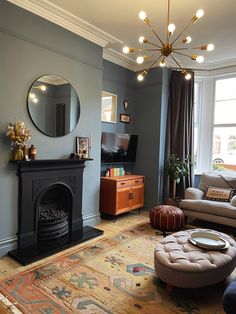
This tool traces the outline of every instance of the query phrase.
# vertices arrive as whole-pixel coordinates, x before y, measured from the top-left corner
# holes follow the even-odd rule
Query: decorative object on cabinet
[[[128,100],[126,98],[123,102],[124,108],[125,111],[128,107]]]
[[[11,123],[8,125],[6,135],[10,138],[11,142],[11,147],[10,160],[23,160],[24,158],[24,151],[23,149],[24,147],[30,139],[31,137],[30,131],[23,121],[16,121],[15,123]]]
[[[108,92],[102,91],[101,111],[101,121],[104,122],[116,123],[117,102],[117,95],[112,94]]]
[[[120,122],[126,123],[129,124],[130,122],[130,115],[121,113],[120,116]]]
[[[87,137],[76,137],[76,152],[79,158],[83,158],[85,159],[89,158],[89,138]]]
[[[60,137],[70,133],[76,126],[79,120],[80,114],[80,104],[78,94],[72,85],[65,79],[56,75],[45,75],[34,81],[29,90],[27,102],[28,111],[34,125],[43,133],[51,137]],[[70,115],[72,111],[74,115]]]
[[[134,209],[141,209],[144,205],[144,176],[140,175],[123,175],[125,176],[109,177],[101,177],[100,196],[100,209],[102,213],[105,213],[113,216],[115,221],[115,217],[120,214],[130,211]]]

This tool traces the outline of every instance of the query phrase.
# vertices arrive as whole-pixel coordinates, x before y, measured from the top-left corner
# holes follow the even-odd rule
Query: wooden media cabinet
[[[140,208],[144,206],[144,176],[140,175],[123,175],[125,176],[107,177],[101,177],[100,196],[100,211],[103,213],[109,214],[113,216],[116,216],[122,213],[130,211],[134,209]]]

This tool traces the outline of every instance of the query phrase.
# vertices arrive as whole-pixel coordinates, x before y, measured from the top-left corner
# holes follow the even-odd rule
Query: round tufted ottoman
[[[181,209],[177,207],[168,205],[158,205],[160,206],[156,206],[149,211],[150,222],[152,226],[153,227],[157,229],[168,231],[175,231],[180,230],[184,223],[184,215]]]
[[[154,254],[154,262],[157,275],[161,280],[172,286],[187,288],[196,288],[211,285],[221,281],[230,275],[236,266],[236,243],[232,238],[225,234],[213,230],[203,229],[190,229],[192,230],[181,231],[166,237],[156,246]],[[215,251],[211,250],[203,249],[192,244],[188,240],[190,234],[195,231],[212,231],[229,241],[229,245],[228,249]]]

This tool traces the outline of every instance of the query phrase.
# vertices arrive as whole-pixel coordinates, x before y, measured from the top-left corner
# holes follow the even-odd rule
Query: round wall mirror
[[[71,84],[63,78],[56,75],[47,75],[39,78],[32,84],[28,94],[28,102],[27,100],[29,114],[33,122],[38,129],[45,134],[52,137],[59,137],[70,133],[76,126],[78,122],[80,114],[80,104],[78,96],[75,90]]]

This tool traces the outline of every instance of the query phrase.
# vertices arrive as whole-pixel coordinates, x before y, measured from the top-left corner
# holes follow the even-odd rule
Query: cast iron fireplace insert
[[[17,173],[19,180],[18,207],[18,234],[17,249],[9,252],[8,254],[22,264],[26,265],[55,253],[103,234],[102,230],[88,226],[83,226],[82,206],[83,173],[86,160],[74,159],[52,159],[48,160],[11,161],[18,166]]]

